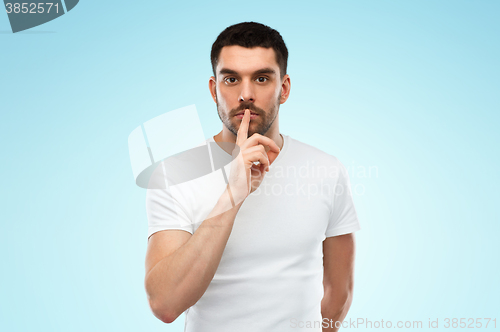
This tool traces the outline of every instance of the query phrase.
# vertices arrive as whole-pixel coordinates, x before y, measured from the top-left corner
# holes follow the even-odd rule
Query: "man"
[[[186,312],[185,332],[263,331],[337,331],[351,304],[353,291],[354,251],[354,232],[360,229],[345,168],[337,158],[279,132],[279,106],[288,100],[291,84],[286,72],[288,52],[280,33],[266,26],[251,21],[230,26],[222,32],[212,46],[211,58],[214,74],[209,81],[209,87],[223,125],[222,131],[206,141],[212,145],[211,154],[221,156],[227,166],[224,170],[168,190],[148,189],[147,202],[149,229],[145,284],[149,302],[154,315],[166,323],[173,322],[181,313]]]

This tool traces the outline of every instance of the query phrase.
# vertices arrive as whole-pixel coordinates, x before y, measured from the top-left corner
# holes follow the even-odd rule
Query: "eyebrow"
[[[262,68],[264,69],[260,69],[254,72],[253,75],[266,74],[276,74],[275,70],[271,68]],[[219,72],[220,75],[228,74],[233,75],[238,75],[237,71],[230,69],[226,68],[222,68]]]

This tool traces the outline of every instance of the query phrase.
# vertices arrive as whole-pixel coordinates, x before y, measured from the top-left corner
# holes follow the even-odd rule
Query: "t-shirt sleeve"
[[[156,232],[169,229],[178,230],[184,230],[192,234],[194,233],[193,227],[189,217],[184,209],[175,198],[170,189],[147,189],[146,200],[146,206],[148,222],[148,238]]]
[[[361,229],[353,200],[352,192],[350,186],[349,176],[347,170],[339,160],[337,165],[338,175],[337,180],[333,188],[332,193],[330,217],[325,236],[328,237],[336,236],[351,233]]]

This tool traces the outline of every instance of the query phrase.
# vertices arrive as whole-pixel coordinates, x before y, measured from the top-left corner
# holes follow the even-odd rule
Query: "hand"
[[[270,166],[278,156],[280,150],[276,143],[271,139],[256,133],[248,138],[248,130],[250,119],[250,111],[246,109],[237,134],[236,143],[237,147],[233,151],[233,160],[231,164],[231,169],[228,186],[233,200],[233,205],[239,204],[258,188]]]

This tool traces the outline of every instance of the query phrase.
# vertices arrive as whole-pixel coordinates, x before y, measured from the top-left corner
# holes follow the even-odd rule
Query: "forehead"
[[[253,72],[265,68],[275,68],[277,74],[279,71],[279,66],[276,60],[276,55],[273,48],[265,48],[261,47],[247,48],[235,45],[230,46],[226,46],[222,48],[219,57],[216,69],[218,73],[222,68],[229,69],[242,73],[247,72]]]

